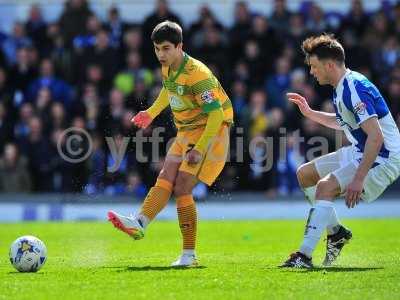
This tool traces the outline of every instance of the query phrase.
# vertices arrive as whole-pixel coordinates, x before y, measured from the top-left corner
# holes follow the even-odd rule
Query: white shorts
[[[362,159],[363,153],[353,146],[347,146],[341,148],[335,152],[319,157],[314,161],[316,169],[320,177],[323,178],[329,174],[333,174],[339,182],[341,192],[341,196],[344,196],[347,186],[353,179],[357,169]],[[400,176],[400,155],[393,155],[388,158],[385,158],[378,156],[373,166],[369,171],[364,182],[364,189],[360,198],[366,202],[371,202],[377,199],[384,191],[391,184]]]

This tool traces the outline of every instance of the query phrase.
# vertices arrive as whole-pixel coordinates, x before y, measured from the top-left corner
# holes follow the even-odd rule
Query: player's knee
[[[158,177],[159,179],[163,179],[168,181],[174,184],[176,175],[176,172],[169,172],[168,169],[163,168],[160,172]]]
[[[315,185],[315,182],[313,182],[313,176],[311,168],[312,167],[308,164],[303,164],[297,169],[296,173],[299,184],[302,188],[303,188]]]
[[[315,197],[317,200],[320,199],[329,200],[334,198],[337,196],[338,188],[336,184],[336,183],[331,176],[329,176],[318,181],[317,185],[316,186],[316,192]]]
[[[191,192],[189,185],[189,179],[184,176],[178,176],[175,181],[174,187],[173,190],[175,196],[178,197],[184,195],[191,194],[192,190]]]
[[[306,169],[305,165],[301,165],[297,170],[296,173],[299,184],[302,187],[304,187],[304,179],[306,176]]]

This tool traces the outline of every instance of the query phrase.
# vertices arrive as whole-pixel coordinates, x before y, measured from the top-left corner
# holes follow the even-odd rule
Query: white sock
[[[310,187],[304,188],[303,187],[303,191],[305,195],[306,199],[311,205],[315,205],[316,185]]]
[[[193,249],[184,249],[183,251],[183,255],[195,255],[195,250]]]
[[[324,200],[317,200],[315,206],[310,209],[308,219],[306,225],[303,242],[300,248],[300,252],[311,258],[314,250],[322,234],[330,223],[333,218],[334,209],[333,208],[333,202]]]
[[[333,206],[333,213],[332,211],[331,217],[327,226],[327,231],[328,235],[336,234],[338,232],[341,225],[338,219],[335,208]]]
[[[142,214],[138,214],[137,217],[137,218],[140,222],[144,229],[145,229],[150,222],[150,221],[146,216]]]

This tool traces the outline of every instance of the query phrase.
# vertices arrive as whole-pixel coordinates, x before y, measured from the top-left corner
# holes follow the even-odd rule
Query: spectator
[[[197,57],[204,62],[209,65],[216,65],[218,72],[215,74],[222,73],[226,67],[228,62],[228,58],[226,54],[227,49],[222,34],[218,29],[214,28],[210,28],[204,32],[204,41],[200,47],[196,51]]]
[[[365,30],[369,27],[365,26],[370,22],[368,15],[365,13],[362,0],[352,0],[350,11],[344,19],[341,25],[340,31],[350,30],[353,31],[358,38],[363,36],[365,32]]]
[[[199,20],[194,23],[191,26],[188,33],[188,38],[190,47],[195,48],[199,48],[204,45],[206,32],[215,29],[222,33],[223,27],[216,19],[207,5],[203,5],[200,9]]]
[[[31,180],[27,168],[27,162],[25,157],[20,157],[17,146],[14,144],[10,143],[5,145],[4,153],[0,160],[0,191],[4,193],[26,193],[31,191]]]
[[[34,116],[35,111],[33,105],[28,102],[21,105],[19,112],[19,119],[16,124],[14,128],[14,136],[17,140],[21,140],[26,139],[29,133],[29,123],[30,119]]]
[[[231,46],[230,46],[232,53],[232,58],[235,62],[240,56],[242,52],[243,46],[243,41],[247,39],[250,31],[251,25],[251,16],[248,7],[247,3],[243,1],[238,1],[235,5],[234,19],[234,23],[231,29],[230,28],[229,38]]]
[[[378,81],[382,87],[387,84],[390,78],[390,70],[393,69],[397,62],[400,61],[400,45],[396,36],[392,35],[387,38],[384,42],[383,46],[372,53],[372,64],[379,79]]]
[[[261,15],[258,15],[253,18],[252,22],[252,26],[249,35],[248,39],[254,40],[260,47],[260,51],[265,59],[264,63],[267,67],[272,65],[276,58],[281,52],[283,48],[283,42],[278,36],[273,28],[269,24],[269,23],[265,17]],[[267,68],[267,72],[273,71],[271,69]]]
[[[89,8],[88,4],[86,0],[67,0],[63,11],[59,20],[59,24],[63,38],[66,43],[67,47],[71,47],[72,45],[73,38],[80,34],[83,34],[86,28],[87,20],[92,14]]]
[[[6,107],[5,107],[4,103],[0,102],[0,152],[3,152],[4,146],[5,143],[10,142],[13,140],[13,125],[10,121],[8,116]]]
[[[38,116],[34,116],[29,119],[28,123],[29,133],[27,139],[20,139],[19,143],[21,151],[29,160],[29,170],[33,180],[33,191],[49,192],[53,190],[51,163],[51,152],[49,140],[43,135],[43,122]]]
[[[264,80],[264,75],[266,72],[267,67],[265,62],[267,61],[266,57],[262,52],[259,44],[254,40],[249,40],[245,43],[244,50],[244,61],[248,67],[248,71],[251,75],[248,82],[250,88],[258,87],[262,85]]]
[[[96,15],[92,15],[88,17],[86,27],[86,31],[82,34],[76,36],[73,40],[73,44],[75,51],[79,52],[83,51],[83,49],[94,46],[96,42],[96,36],[99,31],[101,28],[101,23],[99,19],[98,19]]]
[[[108,14],[108,21],[106,24],[106,28],[110,33],[110,38],[112,47],[116,48],[120,48],[122,41],[123,36],[127,28],[127,24],[126,23],[122,21],[118,8],[115,6],[113,6],[109,9]]]
[[[118,90],[114,88],[110,91],[109,98],[109,105],[105,109],[101,118],[101,123],[103,131],[106,136],[110,136],[114,132],[119,131],[122,118],[125,111],[125,101],[123,93]]]
[[[288,11],[286,0],[275,0],[274,3],[274,9],[270,18],[271,26],[272,26],[278,31],[284,34],[286,34],[288,31],[291,13]]]
[[[86,85],[89,84],[95,87],[96,90],[100,97],[100,98],[104,98],[107,96],[110,87],[108,86],[107,81],[104,74],[104,71],[101,65],[94,63],[89,65],[88,65],[86,69],[84,74],[82,74],[82,78],[81,80],[82,84]]]
[[[302,42],[308,34],[307,29],[305,25],[304,18],[300,13],[295,13],[291,15],[290,20],[289,32],[285,39],[288,44],[294,49],[295,49],[296,55],[298,57],[302,57],[302,54],[300,48]]]
[[[29,48],[19,48],[17,54],[16,63],[11,67],[10,72],[10,83],[12,86],[13,90],[21,93],[25,91],[28,87],[30,83],[34,81],[37,75],[37,71],[35,67],[30,60],[29,53]]]
[[[321,8],[317,4],[313,3],[312,4],[309,9],[308,20],[306,24],[306,26],[309,32],[316,35],[320,34],[328,30],[328,25],[324,17],[324,13]]]
[[[95,131],[100,129],[100,115],[102,107],[102,100],[99,95],[96,88],[93,84],[87,83],[83,89],[83,92],[80,99],[74,103],[73,111],[75,116],[81,116],[85,117],[87,123],[86,125],[89,130]]]
[[[107,153],[106,158],[107,172],[105,178],[106,182],[105,193],[109,195],[122,194],[124,190],[124,187],[128,171],[128,167],[133,167],[129,162],[128,155],[123,151],[124,156],[122,157],[118,156],[116,158],[114,154],[119,153],[119,150],[124,148],[124,137],[117,131],[112,137],[113,143],[113,147],[115,147],[115,153]]]
[[[231,93],[232,97],[231,98],[235,114],[236,115],[240,113],[248,104],[247,97],[246,98],[247,91],[247,87],[245,83],[239,80],[235,80],[233,84]]]
[[[286,148],[283,154],[281,153],[280,157],[277,162],[277,190],[278,194],[283,196],[292,195],[300,192],[300,190],[297,178],[296,172],[299,166],[303,163],[304,159],[300,152],[299,153],[299,148],[294,146],[299,143],[293,133],[289,133],[286,139]]]
[[[389,34],[389,22],[386,16],[383,12],[379,12],[373,16],[369,29],[362,37],[362,45],[367,49],[379,49],[383,45]]]
[[[127,180],[126,185],[124,190],[124,194],[130,195],[140,199],[141,198],[145,197],[147,193],[147,189],[145,185],[143,183],[140,177],[137,173],[131,172],[127,175]]]
[[[144,53],[143,51],[142,34],[141,29],[137,27],[129,29],[124,35],[123,38],[123,50],[121,56],[123,57],[127,57],[128,53],[133,52],[138,52],[142,58]]]
[[[92,153],[89,159],[89,167],[88,165],[89,173],[88,183],[85,187],[85,192],[88,194],[95,194],[102,193],[104,188],[104,184],[103,180],[106,169],[106,157],[105,153],[103,149],[103,138],[100,134],[96,134],[92,136],[93,144]]]
[[[71,103],[72,91],[70,86],[63,80],[56,77],[54,70],[54,66],[51,60],[46,58],[41,61],[40,74],[39,78],[33,81],[29,86],[27,94],[27,101],[34,101],[36,98],[38,93],[41,88],[45,87],[49,89],[55,101],[60,101],[68,107]]]
[[[272,107],[277,107],[285,110],[287,106],[286,96],[286,92],[287,92],[290,85],[291,78],[289,73],[291,68],[290,62],[284,57],[280,57],[276,62],[275,73],[268,78],[267,78],[265,86],[266,91],[269,97],[269,107],[274,108]]]
[[[155,26],[159,23],[167,20],[175,22],[182,24],[178,16],[171,11],[168,6],[167,0],[156,0],[156,6],[154,12],[149,15],[145,20],[142,26],[143,29],[144,53],[153,53],[153,44],[150,37],[153,30]],[[152,68],[158,66],[158,62],[153,54],[145,57],[145,64]]]
[[[46,30],[47,25],[42,15],[41,9],[39,5],[33,4],[30,9],[29,14],[28,20],[25,25],[25,29],[27,34],[34,43],[34,46],[39,49],[40,52],[43,52],[46,39]]]
[[[250,105],[244,109],[238,117],[240,118],[244,128],[248,131],[246,135],[249,139],[251,139],[257,136],[262,136],[265,134],[268,127],[268,120],[266,106],[267,108],[267,97],[266,93],[262,90],[254,90],[250,96]]]
[[[11,84],[9,80],[5,69],[0,67],[0,100],[10,111],[11,116],[13,115],[13,111],[11,111],[12,106],[13,107],[12,99],[13,93],[12,95],[12,90],[10,87]]]
[[[43,121],[45,125],[44,127],[44,131],[46,131],[49,126],[49,122],[50,108],[52,104],[52,96],[51,91],[46,87],[42,87],[39,91],[35,100],[35,104],[36,112],[40,117]]]
[[[127,96],[135,91],[135,88],[140,80],[144,82],[146,89],[150,88],[153,83],[153,76],[152,71],[142,66],[142,63],[140,53],[136,52],[137,51],[133,51],[128,54],[127,59],[127,69],[116,76],[114,80],[114,84],[116,88],[123,92],[125,96]]]
[[[396,78],[392,78],[389,83],[388,86],[388,95],[386,99],[387,99],[390,104],[391,108],[392,115],[396,118],[396,116],[400,115],[400,106],[399,102],[400,96],[400,77]]]
[[[25,30],[23,24],[19,22],[15,22],[13,30],[13,34],[7,38],[6,39],[2,44],[2,48],[6,57],[7,63],[10,67],[11,66],[16,63],[17,53],[18,49],[24,47],[28,47],[32,46],[32,42],[30,38],[26,36]]]
[[[67,126],[67,118],[65,109],[63,105],[59,102],[55,102],[51,104],[50,113],[50,122],[49,126],[52,130],[52,131],[56,130],[60,130],[66,128]]]
[[[108,32],[104,30],[100,30],[96,35],[95,45],[86,49],[83,54],[78,57],[78,63],[80,67],[78,71],[84,74],[86,69],[88,65],[92,65],[94,64],[100,66],[103,72],[106,86],[109,87],[112,81],[119,66],[117,54],[116,50],[111,47]]]

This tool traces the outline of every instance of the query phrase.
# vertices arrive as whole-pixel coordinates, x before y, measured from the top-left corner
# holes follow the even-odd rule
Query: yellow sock
[[[177,208],[179,223],[182,235],[183,241],[183,250],[195,250],[197,227],[197,217],[196,206],[194,201],[192,195],[185,195],[183,196],[177,197],[176,202],[177,200]]]
[[[155,218],[155,217],[167,204],[172,192],[172,184],[168,181],[164,179],[158,179],[154,187],[151,188],[146,197],[144,201],[139,214],[143,215],[147,218],[149,222]]]

